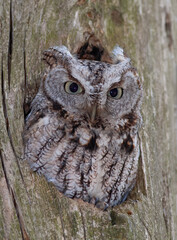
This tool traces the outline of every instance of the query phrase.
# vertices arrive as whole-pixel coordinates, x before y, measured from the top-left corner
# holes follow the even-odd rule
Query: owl
[[[132,67],[130,59],[125,55],[123,49],[116,46],[112,54],[105,61],[105,51],[97,46],[92,46],[90,50],[88,43],[80,49],[77,54],[71,54],[69,50],[64,46],[58,46],[49,48],[44,54],[44,59],[48,67],[41,81],[40,87],[38,92],[31,104],[31,110],[26,119],[24,134],[24,142],[25,146],[24,155],[32,170],[40,175],[44,175],[47,180],[55,185],[60,192],[70,198],[79,198],[85,201],[93,204],[97,207],[103,209],[114,206],[121,203],[125,200],[135,184],[140,153],[138,133],[142,120],[140,110],[142,99],[142,87],[136,70]]]

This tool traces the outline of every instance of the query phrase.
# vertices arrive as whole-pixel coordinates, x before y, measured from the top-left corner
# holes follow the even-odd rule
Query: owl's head
[[[44,59],[50,67],[47,77],[45,78],[44,87],[45,92],[50,99],[61,106],[66,111],[77,118],[83,116],[93,123],[100,119],[108,121],[121,119],[123,117],[128,114],[139,111],[142,95],[142,89],[137,72],[132,66],[129,58],[125,56],[122,49],[117,46],[113,52],[112,63],[105,62],[85,59],[78,59],[77,55],[72,55],[64,45],[59,47],[53,47],[44,52]]]

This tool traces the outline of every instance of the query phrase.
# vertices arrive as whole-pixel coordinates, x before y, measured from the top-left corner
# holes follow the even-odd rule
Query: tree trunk
[[[1,73],[0,116],[0,239],[26,239],[48,239],[67,240],[74,239],[133,240],[153,239],[158,240],[177,239],[177,214],[176,203],[177,189],[175,185],[177,181],[176,166],[176,149],[177,132],[175,118],[175,109],[177,89],[176,84],[176,71],[177,49],[175,45],[177,38],[177,28],[175,24],[177,20],[177,2],[173,0],[159,0],[155,1],[137,0],[130,1],[126,0],[60,0],[56,1],[42,0],[37,1],[17,0],[0,0],[0,69]],[[143,126],[140,132],[141,146],[141,157],[139,167],[139,172],[136,186],[126,202],[104,212],[95,208],[90,204],[85,203],[80,200],[71,200],[59,193],[56,188],[42,177],[30,171],[28,164],[22,160],[23,152],[22,134],[24,123],[24,106],[26,111],[28,104],[36,93],[44,68],[41,58],[41,52],[51,46],[65,44],[72,52],[82,38],[85,31],[93,31],[109,51],[118,43],[132,59],[140,75],[144,90],[144,99],[142,108]]]

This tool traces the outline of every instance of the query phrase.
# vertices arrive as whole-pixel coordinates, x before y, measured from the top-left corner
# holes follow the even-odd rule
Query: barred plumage
[[[121,56],[117,57],[115,62],[115,55],[111,62],[105,62],[94,60],[82,59],[78,52],[79,59],[68,51],[66,47],[52,47],[44,53],[44,59],[48,63],[49,67],[41,82],[39,91],[31,105],[31,111],[26,120],[26,124],[24,133],[25,149],[25,157],[33,171],[44,175],[48,181],[53,182],[60,192],[71,198],[79,198],[92,203],[99,207],[104,209],[118,204],[125,200],[135,183],[138,165],[138,159],[140,154],[139,147],[138,131],[141,124],[141,118],[140,109],[142,98],[142,89],[137,72],[131,65],[130,59],[123,54],[123,50],[117,47],[117,51]]]

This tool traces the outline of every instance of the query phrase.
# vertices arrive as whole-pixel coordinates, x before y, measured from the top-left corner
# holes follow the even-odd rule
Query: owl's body
[[[25,157],[33,170],[45,176],[49,182],[53,182],[60,192],[71,198],[79,198],[92,203],[98,207],[105,208],[116,205],[125,200],[128,194],[134,185],[138,166],[139,148],[138,132],[141,122],[140,108],[142,95],[142,90],[137,73],[131,65],[130,60],[123,55],[121,61],[115,64],[91,60],[78,59],[74,56],[64,47],[54,47],[44,53],[45,59],[50,66],[41,83],[39,91],[32,103],[31,108],[31,112],[27,118],[24,136],[25,142]]]

